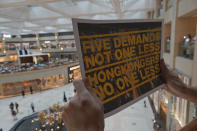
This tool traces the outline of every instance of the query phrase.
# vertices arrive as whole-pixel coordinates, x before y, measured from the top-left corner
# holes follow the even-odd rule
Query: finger
[[[94,92],[92,88],[91,90],[93,91],[90,92],[91,94],[97,102],[102,104],[102,102],[101,98],[97,95],[95,91]],[[96,88],[95,86],[94,88]]]
[[[82,94],[87,91],[87,90],[82,80],[80,79],[76,80],[73,82],[73,84],[76,90],[76,93],[80,95],[81,94]]]
[[[91,88],[89,81],[87,77],[86,77],[82,79],[84,83],[86,88],[88,89]]]
[[[83,81],[85,85],[86,88],[92,93],[94,93],[92,88],[94,87],[91,87],[90,83],[89,82],[88,78],[84,78]]]
[[[71,111],[69,112],[74,112],[78,111],[79,108],[80,110],[80,101],[79,96],[75,96],[77,97],[73,97],[68,103],[69,108]]]
[[[70,112],[69,114],[69,112],[70,108],[69,110],[69,106],[70,105],[66,104],[63,109],[63,114],[62,115],[65,122],[66,122],[69,117]]]
[[[90,93],[94,98],[94,100],[95,98],[97,102],[102,103],[101,99],[99,98],[93,90],[92,88],[94,87],[91,87],[89,82],[88,78],[84,78],[83,80],[86,87]]]
[[[63,113],[66,119],[67,118],[72,117],[73,113],[74,112],[78,109],[80,108],[79,101],[79,100],[78,96],[74,96],[76,97],[72,97],[71,100],[67,103],[66,104],[63,109],[64,109],[64,113]]]
[[[69,129],[69,126],[72,126],[69,124],[73,122],[70,122],[73,120],[71,119],[72,117],[70,110],[67,104],[64,108],[62,115],[63,120],[67,129]]]

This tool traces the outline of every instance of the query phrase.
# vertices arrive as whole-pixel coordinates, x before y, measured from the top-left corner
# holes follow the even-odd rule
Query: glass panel
[[[193,37],[192,39],[191,35],[186,35],[188,36],[184,36],[184,38],[183,43],[182,41],[179,45],[179,56],[181,56],[189,59],[193,59],[194,53],[194,44],[196,40],[196,37]]]
[[[165,46],[164,51],[168,53],[170,53],[170,37],[166,37],[165,42]]]
[[[163,13],[163,9],[164,1],[163,0],[159,0],[158,6],[157,9],[158,16],[161,16]]]

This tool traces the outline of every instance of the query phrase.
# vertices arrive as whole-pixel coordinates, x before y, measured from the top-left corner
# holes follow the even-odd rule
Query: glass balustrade
[[[165,45],[164,50],[166,53],[170,53],[170,37],[167,37],[165,41]]]
[[[191,35],[188,34],[187,36],[184,36],[184,41],[179,44],[179,56],[181,56],[185,58],[192,59],[193,59],[194,53],[194,46],[196,39],[196,37],[193,37],[192,39]]]

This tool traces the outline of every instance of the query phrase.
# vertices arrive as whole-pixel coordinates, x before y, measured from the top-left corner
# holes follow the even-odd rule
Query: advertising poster
[[[112,20],[108,21],[100,20],[93,20],[73,19],[73,23],[74,33],[75,38],[80,60],[80,66],[83,78],[87,77],[95,93],[99,96],[102,101],[104,105],[105,118],[123,109],[139,100],[153,92],[161,88],[163,83],[161,78],[160,61],[162,55],[161,50],[162,46],[162,30],[163,24],[162,20]]]
[[[81,74],[80,67],[79,65],[75,65],[75,66],[68,67],[68,82],[70,83],[77,79],[80,79],[81,78]]]

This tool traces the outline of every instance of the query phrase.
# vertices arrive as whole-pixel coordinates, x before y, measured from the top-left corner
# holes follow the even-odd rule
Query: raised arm
[[[175,73],[169,70],[166,66],[163,59],[162,61],[161,59],[161,66],[162,76],[165,81],[166,85],[166,88],[165,89],[170,93],[174,95],[188,100],[192,102],[197,104],[197,89],[195,89],[191,87],[186,87],[188,86],[184,84]]]

